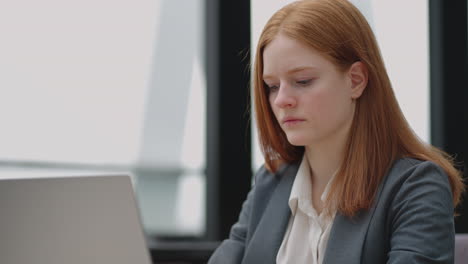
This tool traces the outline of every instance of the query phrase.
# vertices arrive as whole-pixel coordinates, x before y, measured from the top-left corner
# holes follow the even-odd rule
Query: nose
[[[293,92],[291,88],[286,85],[281,85],[276,94],[274,98],[274,102],[273,102],[277,107],[282,108],[291,108],[295,107],[297,103],[297,99]]]

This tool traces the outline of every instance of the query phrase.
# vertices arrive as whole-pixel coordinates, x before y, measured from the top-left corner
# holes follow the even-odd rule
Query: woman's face
[[[344,138],[348,133],[354,113],[354,104],[352,98],[352,88],[353,83],[348,72],[338,71],[334,64],[312,48],[292,38],[279,34],[274,40],[265,47],[263,55],[263,78],[267,88],[270,105],[278,122],[292,145],[299,146],[309,146],[333,141],[339,138]]]

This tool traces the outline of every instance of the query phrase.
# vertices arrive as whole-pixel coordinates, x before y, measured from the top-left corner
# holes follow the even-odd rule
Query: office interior
[[[120,2],[105,0],[63,2],[51,0],[18,2],[7,0],[4,8],[0,8],[0,87],[0,120],[2,124],[0,143],[0,177],[59,175],[82,173],[127,173],[132,176],[149,249],[154,263],[204,263],[237,219],[241,206],[252,183],[252,174],[263,164],[255,132],[255,123],[250,108],[250,65],[261,29],[273,12],[291,1],[253,0],[224,1],[220,0],[148,0]],[[376,34],[390,77],[403,112],[419,137],[454,156],[466,178],[468,109],[467,1],[406,1],[352,0],[365,15]],[[456,233],[468,233],[468,204],[466,200],[458,209],[456,220]]]

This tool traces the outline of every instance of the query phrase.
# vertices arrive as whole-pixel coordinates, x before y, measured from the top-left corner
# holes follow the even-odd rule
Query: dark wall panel
[[[220,240],[226,238],[233,223],[237,221],[242,204],[251,186],[251,141],[249,121],[250,117],[248,111],[250,74],[249,70],[250,30],[250,1],[244,0],[233,1],[211,0],[206,0],[206,47],[205,51],[207,83],[207,205],[207,237],[211,240]]]
[[[466,165],[468,161],[467,154],[468,146],[467,142],[468,136],[467,126],[468,122],[468,98],[467,94],[468,86],[467,35],[468,31],[467,22],[467,1],[453,1],[429,0],[430,37],[431,115],[431,131],[432,143],[455,157],[459,168],[464,171],[464,178],[467,179]],[[468,233],[468,198],[465,193],[465,201],[458,209],[460,216],[456,218],[456,231],[460,233]]]

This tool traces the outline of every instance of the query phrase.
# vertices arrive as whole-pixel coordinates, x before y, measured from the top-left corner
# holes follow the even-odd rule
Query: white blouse
[[[322,263],[332,225],[336,212],[333,212],[331,217],[327,216],[326,209],[322,210],[321,214],[318,215],[312,204],[312,187],[310,177],[310,167],[306,156],[304,155],[295,179],[289,199],[289,206],[291,210],[291,216],[280,248],[277,255],[276,262],[279,264],[296,264],[303,263],[320,264]],[[329,190],[334,174],[321,196],[321,200],[324,201]]]

